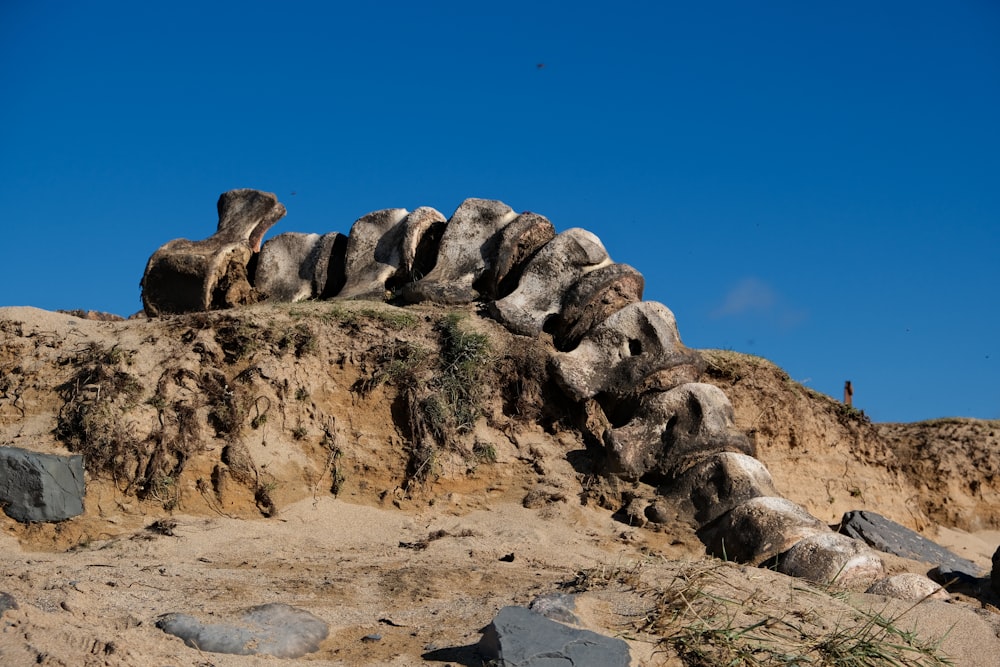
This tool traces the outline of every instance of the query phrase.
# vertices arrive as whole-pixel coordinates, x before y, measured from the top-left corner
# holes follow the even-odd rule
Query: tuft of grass
[[[141,447],[127,413],[140,404],[142,387],[137,377],[125,370],[132,362],[135,352],[123,350],[117,345],[108,348],[92,342],[79,350],[70,361],[75,367],[71,377],[58,388],[64,403],[58,416],[55,434],[70,450],[84,454],[87,468],[92,473],[110,472],[131,482],[139,473]]]
[[[405,341],[394,340],[382,343],[369,351],[368,356],[375,368],[369,377],[359,380],[353,389],[363,396],[370,394],[374,389],[385,384],[400,386],[409,386],[418,382],[417,377],[418,371],[430,356],[426,349]]]
[[[943,639],[925,640],[914,631],[901,628],[900,619],[908,610],[895,616],[850,606],[832,623],[815,610],[788,608],[787,602],[760,589],[748,592],[727,583],[725,569],[735,566],[717,562],[680,567],[672,579],[657,577],[652,585],[643,578],[643,564],[595,568],[578,572],[575,578],[563,585],[576,590],[620,586],[639,591],[650,604],[634,625],[634,630],[656,637],[662,651],[675,654],[685,665],[696,667],[773,667],[784,666],[849,667],[943,667],[953,664],[940,650]],[[831,593],[812,587],[800,587],[798,592],[826,596]]]
[[[495,447],[492,443],[484,442],[477,440],[473,446],[473,450],[472,451],[474,460],[478,463],[486,463],[491,464],[497,462],[497,455]]]
[[[303,318],[311,315],[326,323],[337,323],[344,327],[357,329],[366,321],[379,324],[391,330],[398,331],[414,327],[418,321],[418,317],[412,313],[401,309],[349,306],[343,303],[333,302],[328,308],[317,313],[309,313],[299,310],[292,310],[291,315],[297,318]]]
[[[441,373],[436,379],[437,390],[441,394],[456,428],[459,432],[469,430],[480,415],[483,386],[482,380],[490,360],[490,349],[488,337],[481,333],[465,331],[460,325],[462,317],[452,312],[437,323],[442,345],[441,362]]]
[[[452,313],[440,319],[436,325],[441,347],[437,370],[426,382],[411,384],[406,393],[412,443],[408,474],[410,481],[422,482],[434,473],[438,450],[447,446],[454,435],[469,432],[482,414],[482,403],[486,384],[483,380],[491,365],[491,352],[488,337],[482,333],[466,331],[461,324],[462,316]]]

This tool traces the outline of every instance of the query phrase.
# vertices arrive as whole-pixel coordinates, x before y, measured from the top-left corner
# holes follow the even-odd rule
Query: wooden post
[[[853,389],[851,381],[845,381],[844,394],[844,403],[848,406],[852,406],[853,393]]]

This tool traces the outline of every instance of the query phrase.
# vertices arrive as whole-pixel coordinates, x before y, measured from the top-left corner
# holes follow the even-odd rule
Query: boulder
[[[902,600],[915,601],[921,601],[925,599],[934,599],[947,601],[951,597],[943,587],[924,576],[916,573],[901,573],[880,579],[872,584],[865,592],[869,594],[881,595]]]
[[[665,392],[651,392],[643,395],[630,421],[620,427],[608,429],[604,435],[607,471],[634,480],[642,479],[651,484],[670,484],[689,467],[715,453],[726,451],[738,452],[751,456],[755,453],[747,437],[735,429],[733,407],[720,388],[704,383],[687,383]]]
[[[0,592],[0,616],[4,615],[4,611],[20,609],[15,599],[9,594],[5,592]]]
[[[990,577],[990,586],[994,593],[1000,595],[1000,546],[994,552],[991,560],[992,566]]]
[[[491,299],[499,299],[505,297],[516,289],[525,265],[544,246],[555,237],[555,231],[551,222],[543,216],[529,212],[521,214],[512,222],[501,230],[497,245],[496,260],[484,290]]]
[[[509,330],[517,334],[534,337],[541,333],[547,321],[560,312],[564,293],[584,274],[611,263],[607,251],[596,236],[586,230],[573,228],[559,234],[538,251],[525,267],[517,287],[511,294],[490,304],[489,313]]]
[[[529,609],[511,606],[502,608],[485,630],[478,647],[483,657],[506,667],[554,667],[558,665],[571,665],[575,667],[628,667],[631,663],[628,645],[621,639],[607,637],[587,630],[573,628],[551,620]]]
[[[709,554],[723,559],[757,566],[772,560],[803,539],[819,533],[829,533],[830,529],[800,506],[786,499],[777,497],[757,497],[749,500],[697,531]]]
[[[345,259],[346,283],[336,297],[347,299],[366,299],[385,300],[386,283],[399,269],[402,263],[402,244],[405,232],[403,222],[409,212],[405,209],[397,208],[372,212],[356,220],[351,228],[347,243]]]
[[[674,316],[666,306],[656,302],[643,301],[625,306],[596,327],[570,352],[558,352],[553,355],[553,368],[555,379],[570,398],[578,402],[601,393],[616,397],[636,396],[651,390],[667,390],[697,378],[705,366],[699,354],[684,347],[680,340]]]
[[[808,580],[823,585],[833,585],[841,589],[862,590],[886,574],[884,564],[875,551],[862,542],[835,532],[820,532],[802,539],[780,556],[777,570],[787,575]]]
[[[345,260],[348,237],[338,232],[331,232],[321,236],[317,246],[317,258],[313,276],[313,295],[319,299],[328,299],[339,293],[346,282],[345,267]]]
[[[629,265],[616,263],[599,268],[584,275],[565,294],[562,301],[562,308],[553,332],[554,342],[557,349],[565,351],[575,348],[581,339],[609,317],[629,304],[641,301],[644,288],[644,277]]]
[[[64,520],[82,514],[84,510],[83,501],[85,494],[84,461],[81,455],[62,456],[38,453],[14,447],[0,447],[0,505],[8,516],[20,522],[51,522]]]
[[[268,655],[280,658],[297,658],[316,651],[328,634],[328,625],[323,620],[304,610],[280,603],[271,603],[248,609],[232,623],[206,624],[187,614],[173,613],[160,616],[155,625],[166,633],[182,638],[185,644],[200,651],[240,655]]]
[[[253,279],[253,285],[264,298],[274,301],[288,303],[309,299],[316,296],[316,283],[315,276],[321,250],[321,236],[315,233],[285,232],[270,239],[262,245]]]
[[[221,194],[217,206],[219,218],[216,234],[202,241],[176,239],[160,247],[149,259],[141,283],[144,309],[148,316],[226,308],[253,303],[258,298],[248,279],[248,266],[254,254],[259,252],[262,239],[267,230],[285,215],[286,211],[274,194],[250,189],[240,189]]]
[[[448,221],[442,214],[432,207],[419,207],[407,215],[404,221],[404,233],[402,243],[402,264],[394,279],[392,287],[398,287],[418,280],[432,271],[436,264],[441,240]]]
[[[874,512],[857,510],[845,513],[841,521],[839,532],[865,542],[876,550],[934,565],[945,565],[953,570],[963,572],[972,577],[981,577],[984,573],[978,565],[957,555],[932,541],[909,529]]]
[[[403,289],[403,299],[410,303],[429,301],[446,304],[459,304],[470,303],[479,297],[478,283],[491,269],[496,259],[497,244],[499,232],[517,217],[511,208],[498,201],[471,198],[464,201],[448,221],[442,236],[434,268],[418,281],[406,285]]]
[[[714,453],[687,470],[663,490],[668,497],[675,498],[682,511],[686,509],[696,525],[701,526],[711,522],[740,504],[755,497],[778,496],[769,471],[759,460],[743,453],[726,451]]]

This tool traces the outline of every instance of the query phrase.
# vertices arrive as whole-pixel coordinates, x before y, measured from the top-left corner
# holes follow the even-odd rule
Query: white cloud
[[[750,276],[742,278],[728,291],[721,304],[710,312],[712,318],[731,318],[747,316],[763,317],[782,329],[790,329],[803,322],[807,315],[806,311],[793,307],[769,284],[758,278]]]
[[[754,277],[745,277],[729,291],[721,305],[712,311],[711,315],[716,318],[736,316],[751,313],[768,313],[774,309],[778,300],[776,292],[766,283]]]

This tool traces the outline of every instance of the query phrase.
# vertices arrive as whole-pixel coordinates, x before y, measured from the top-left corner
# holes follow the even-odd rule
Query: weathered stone
[[[348,239],[345,260],[346,284],[336,297],[347,299],[373,299],[381,301],[385,299],[386,283],[399,269],[402,263],[403,252],[402,245],[405,232],[403,222],[409,212],[405,209],[396,208],[372,212],[360,218],[352,225]]]
[[[320,643],[328,636],[328,624],[321,619],[306,611],[282,603],[272,603],[251,608],[232,624],[206,624],[187,614],[173,613],[160,616],[155,625],[165,632],[181,638],[185,644],[200,651],[240,655],[269,655],[281,658],[296,658],[318,650]]]
[[[329,299],[341,291],[346,281],[346,264],[345,260],[348,237],[338,232],[331,232],[321,236],[317,250],[317,260],[313,276],[313,293],[317,299]]]
[[[0,592],[0,616],[2,616],[5,611],[20,609],[15,599],[9,594],[5,592]]]
[[[974,563],[957,555],[915,532],[874,512],[857,510],[845,513],[841,521],[839,532],[863,541],[877,550],[934,565],[946,564],[953,569],[963,571],[974,577],[978,577],[984,574],[981,568]]]
[[[309,299],[315,296],[315,275],[320,253],[320,235],[297,232],[285,232],[270,239],[263,244],[253,278],[254,287],[268,300],[287,303]]]
[[[543,216],[529,212],[521,214],[512,222],[501,230],[497,245],[497,257],[484,290],[491,299],[499,299],[508,295],[516,289],[525,265],[544,246],[556,236],[552,222]]]
[[[697,531],[709,554],[732,561],[759,565],[774,558],[788,550],[796,543],[812,535],[831,532],[828,527],[800,506],[784,498],[772,497],[757,497],[749,500]]]
[[[600,635],[591,631],[564,626],[524,607],[504,607],[487,627],[479,644],[479,650],[487,660],[495,660],[506,667],[555,667],[559,665],[571,665],[575,667],[627,667],[631,661],[628,645],[623,640]]]
[[[927,599],[947,600],[951,597],[945,589],[925,576],[914,573],[901,573],[880,579],[872,584],[865,592],[870,594],[881,595],[903,600],[916,601]]]
[[[648,385],[650,378],[657,377],[656,390],[670,389],[666,375],[657,375],[664,371],[671,371],[678,384],[698,376],[704,365],[699,354],[684,347],[680,340],[674,316],[667,307],[657,302],[643,301],[625,306],[592,330],[573,351],[556,353],[553,357],[553,367],[556,381],[572,400],[581,401],[601,393],[617,397],[634,396],[655,388]]]
[[[686,471],[665,489],[668,497],[676,499],[679,506],[690,514],[698,527],[711,522],[740,504],[754,497],[779,496],[770,474],[766,467],[757,459],[739,452],[718,452],[697,463]]]
[[[396,287],[418,280],[432,271],[436,264],[441,241],[447,222],[443,214],[431,207],[419,207],[407,215],[404,224],[404,237],[402,243],[402,268],[395,276]]]
[[[749,440],[735,428],[733,408],[727,397],[717,386],[701,383],[688,383],[665,392],[651,392],[643,395],[631,420],[623,426],[611,429],[604,434],[607,471],[631,479],[642,479],[650,483],[671,483],[681,473],[699,460],[718,452],[729,451],[739,452],[752,456],[754,452]]]
[[[441,239],[435,266],[427,275],[403,288],[403,298],[410,303],[429,301],[447,304],[472,303],[479,295],[477,284],[490,269],[496,258],[496,248],[499,231],[517,217],[513,210],[501,202],[472,198],[464,201],[448,221]]]
[[[557,349],[570,350],[577,346],[581,339],[609,317],[629,304],[641,301],[644,287],[644,277],[630,265],[614,263],[597,269],[584,275],[564,295],[562,307],[553,335]]]
[[[562,593],[551,593],[538,596],[529,604],[529,609],[551,620],[564,623],[579,624],[579,620],[575,614],[576,608],[576,599],[574,595]]]
[[[84,511],[85,482],[83,455],[63,456],[38,453],[14,447],[0,447],[0,505],[8,516],[20,522],[51,522],[64,520],[80,514]]]
[[[990,576],[990,582],[992,590],[1000,596],[1000,546],[995,551],[991,559],[992,565]]]
[[[150,316],[225,308],[253,303],[258,298],[248,279],[248,265],[254,253],[259,252],[264,233],[287,213],[274,194],[247,189],[229,191],[220,196],[217,207],[219,218],[216,234],[202,241],[176,239],[160,247],[149,259],[141,282],[143,303],[146,314]]]
[[[816,583],[854,590],[866,588],[885,574],[884,563],[875,551],[862,542],[838,533],[824,532],[805,537],[780,556],[778,570],[787,575],[808,580]]]
[[[596,236],[582,229],[574,228],[561,233],[539,250],[525,267],[517,287],[511,294],[490,304],[490,314],[512,332],[527,336],[536,336],[542,332],[546,322],[561,310],[563,294],[584,274],[611,262],[604,247]]]

